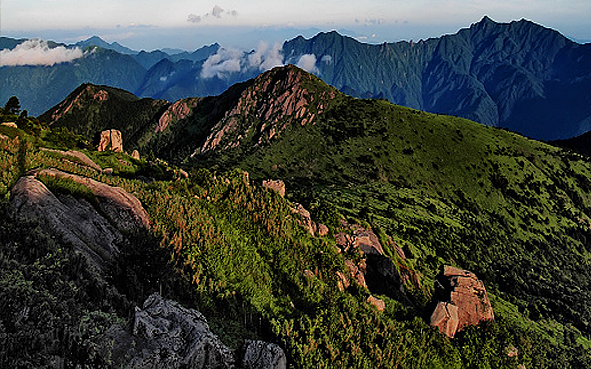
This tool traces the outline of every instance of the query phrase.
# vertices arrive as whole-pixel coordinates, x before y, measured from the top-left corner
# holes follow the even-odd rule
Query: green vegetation
[[[315,124],[287,128],[275,142],[255,148],[243,146],[234,152],[216,152],[195,162],[188,179],[174,178],[175,168],[162,161],[133,160],[124,154],[85,152],[102,167],[114,167],[114,175],[106,175],[56,153],[38,150],[48,137],[63,137],[52,142],[75,148],[77,144],[67,129],[57,136],[46,127],[28,133],[19,128],[1,127],[0,152],[2,196],[27,169],[53,167],[119,186],[138,197],[150,215],[152,230],[127,234],[118,257],[105,276],[94,273],[70,246],[46,236],[36,224],[16,218],[5,199],[0,205],[0,366],[41,366],[55,356],[64,357],[69,366],[109,364],[96,348],[104,345],[102,333],[112,324],[123,324],[130,310],[154,290],[201,311],[224,342],[235,349],[246,338],[259,338],[281,344],[293,368],[515,368],[519,363],[532,368],[583,368],[591,366],[590,291],[591,165],[587,159],[519,136],[457,118],[427,114],[380,101],[339,97]],[[336,271],[346,272],[343,255],[337,252],[332,234],[340,228],[339,218],[371,225],[381,237],[391,236],[406,254],[405,264],[420,274],[422,287],[407,290],[414,306],[409,306],[383,295],[387,310],[380,312],[366,302],[369,292],[355,285],[342,293],[337,287]],[[490,292],[496,319],[492,324],[468,328],[451,341],[428,325],[433,277],[444,262],[475,271]],[[299,223],[290,210],[290,200],[302,202],[317,220],[330,226],[330,236],[313,238]],[[79,197],[89,196],[85,189],[68,182],[43,177],[49,188]],[[287,182],[287,200],[255,184],[262,178],[280,178]],[[143,180],[148,170],[161,171],[165,176],[148,184]],[[392,258],[397,252],[384,245]],[[206,132],[201,125],[192,132]],[[517,356],[506,354],[516,348]],[[249,171],[250,177],[235,166]]]

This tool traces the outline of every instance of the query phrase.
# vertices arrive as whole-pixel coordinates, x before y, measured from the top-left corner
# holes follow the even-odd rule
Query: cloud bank
[[[0,66],[12,66],[39,65],[52,66],[56,64],[71,62],[76,59],[81,58],[84,54],[82,50],[78,47],[71,49],[60,46],[54,48],[50,48],[48,43],[39,39],[28,40],[18,45],[13,49],[4,49],[0,51]]]
[[[248,53],[240,50],[223,48],[219,49],[217,53],[209,57],[203,64],[201,73],[201,77],[207,79],[215,77],[222,79],[229,79],[232,74],[242,73],[244,74],[252,72],[261,72],[269,70],[277,66],[284,65],[281,45],[277,43],[270,48],[265,42],[260,42],[256,49]]]

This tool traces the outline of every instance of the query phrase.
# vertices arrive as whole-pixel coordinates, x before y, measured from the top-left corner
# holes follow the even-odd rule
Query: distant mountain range
[[[96,37],[74,45],[85,50],[84,56],[72,62],[46,66],[4,66],[0,68],[0,101],[5,101],[12,95],[17,95],[30,114],[39,114],[56,104],[82,83],[103,84],[125,89],[139,96],[173,101],[188,97],[218,95],[235,83],[245,81],[276,65],[292,63],[312,72],[341,91],[356,97],[384,98],[398,104],[431,112],[461,116],[487,125],[507,128],[537,139],[553,140],[573,137],[591,130],[591,44],[577,44],[555,31],[525,20],[502,24],[485,17],[479,22],[454,34],[417,42],[386,43],[378,45],[362,43],[334,32],[320,34],[310,39],[299,37],[285,42],[279,50],[256,50],[241,52],[225,49],[216,43],[191,53],[169,54],[163,51],[135,52],[116,43],[108,43]],[[20,41],[2,38],[1,48],[14,48]]]

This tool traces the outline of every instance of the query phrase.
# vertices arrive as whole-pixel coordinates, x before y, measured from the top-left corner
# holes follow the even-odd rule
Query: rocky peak
[[[109,94],[107,90],[95,85],[89,84],[83,84],[75,90],[52,111],[51,120],[54,121],[58,120],[68,113],[74,108],[83,108],[88,100],[92,100],[100,102],[108,101],[109,97]]]
[[[164,130],[168,127],[171,122],[178,121],[186,118],[191,113],[193,108],[203,99],[200,98],[186,98],[178,101],[169,106],[167,110],[159,117],[158,123],[155,129],[156,133],[165,131]]]
[[[327,109],[330,102],[339,94],[337,90],[327,85],[316,77],[292,65],[279,67],[260,75],[242,92],[235,105],[229,109],[219,123],[214,127],[201,148],[202,153],[219,148],[227,149],[239,146],[249,135],[254,135],[255,147],[268,140],[272,140],[280,136],[283,131],[292,125],[300,125],[313,124],[318,115]]]

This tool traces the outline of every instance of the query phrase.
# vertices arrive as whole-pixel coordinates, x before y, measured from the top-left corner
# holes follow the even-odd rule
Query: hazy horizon
[[[519,0],[490,2],[461,0],[369,0],[364,2],[331,0],[320,2],[305,0],[299,2],[259,0],[247,3],[230,0],[216,3],[197,1],[174,0],[165,3],[153,0],[142,1],[140,8],[134,0],[104,0],[99,3],[86,0],[2,0],[1,36],[20,38],[38,38],[71,44],[97,35],[108,42],[117,42],[136,51],[173,48],[191,51],[216,42],[225,47],[252,49],[261,41],[269,43],[281,42],[298,36],[311,37],[320,32],[336,31],[364,42],[377,43],[426,39],[454,33],[482,19],[485,15],[500,23],[507,23],[515,20],[526,19],[555,30],[575,41],[583,43],[591,41],[591,28],[588,20],[591,13],[591,2],[579,0]]]

